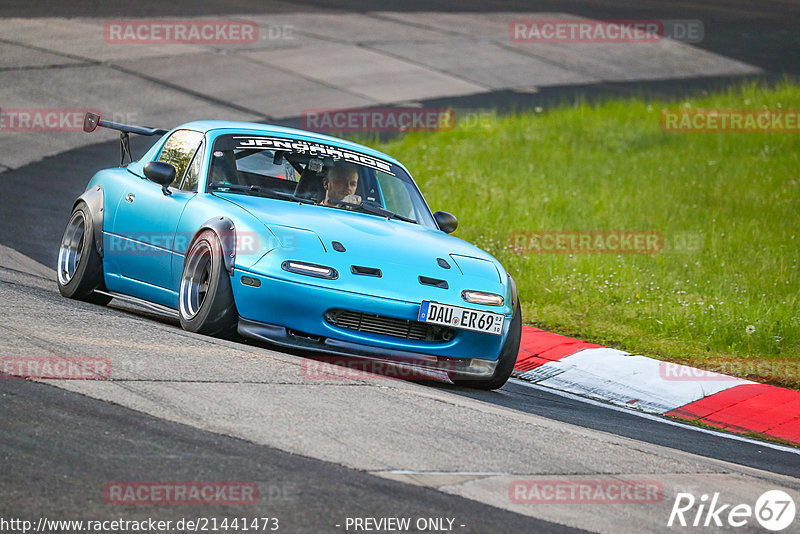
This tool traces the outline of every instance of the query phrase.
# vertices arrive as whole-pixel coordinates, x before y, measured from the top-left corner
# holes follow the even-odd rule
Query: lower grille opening
[[[327,322],[336,326],[362,332],[389,336],[413,340],[439,342],[446,342],[453,338],[455,331],[447,327],[419,322],[347,310],[336,309],[327,311],[325,317]]]
[[[288,334],[293,337],[307,339],[305,340],[316,342],[323,342],[323,337],[291,329],[287,329]]]

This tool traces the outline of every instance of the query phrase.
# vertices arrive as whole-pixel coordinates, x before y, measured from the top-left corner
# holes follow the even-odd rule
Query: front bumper
[[[432,373],[442,373],[464,377],[479,378],[492,376],[498,361],[469,358],[457,358],[439,357],[399,350],[379,349],[369,346],[341,340],[306,335],[288,328],[244,319],[240,319],[238,325],[238,333],[245,337],[266,341],[280,346],[313,351],[338,356],[355,357],[384,362],[397,365],[414,367]]]
[[[416,322],[420,306],[420,302],[410,302],[345,291],[332,287],[321,286],[317,280],[313,283],[306,283],[267,276],[237,269],[231,279],[238,313],[241,318],[239,329],[242,335],[265,340],[280,345],[335,354],[387,359],[400,362],[469,361],[497,362],[511,322],[508,315],[502,336],[457,329],[451,339],[441,341],[417,340],[366,332],[337,326],[327,321],[324,315],[332,309],[343,309]],[[458,367],[468,374],[476,365],[460,363]],[[242,276],[248,277],[247,285],[242,283]],[[253,279],[259,281],[254,286]]]

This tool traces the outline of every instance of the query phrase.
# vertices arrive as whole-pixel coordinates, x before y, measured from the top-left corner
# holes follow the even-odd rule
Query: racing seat
[[[225,182],[233,184],[246,185],[241,183],[236,165],[236,158],[232,150],[225,150],[222,156],[213,155],[209,178],[209,182]]]
[[[316,172],[306,169],[302,173],[295,190],[295,196],[312,200],[317,203],[321,203],[325,198],[325,190],[322,183],[323,177]]]

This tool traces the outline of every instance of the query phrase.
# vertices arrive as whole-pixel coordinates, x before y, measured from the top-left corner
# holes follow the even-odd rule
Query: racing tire
[[[238,313],[235,305],[230,277],[225,268],[223,260],[223,250],[216,233],[210,230],[205,230],[196,237],[186,255],[179,291],[179,315],[182,328],[192,332],[220,337],[231,337],[235,335],[238,323]]]
[[[518,356],[521,340],[522,322],[521,311],[519,301],[516,306],[507,337],[498,360],[498,364],[492,376],[486,379],[460,378],[457,376],[451,376],[450,379],[455,385],[465,387],[484,390],[493,390],[501,388],[508,380],[513,370]]]
[[[92,218],[88,205],[80,200],[76,205],[71,215],[64,232],[59,249],[57,269],[57,280],[59,291],[63,297],[89,302],[100,305],[106,305],[113,297],[95,292],[96,289],[105,290],[102,259],[96,247]]]

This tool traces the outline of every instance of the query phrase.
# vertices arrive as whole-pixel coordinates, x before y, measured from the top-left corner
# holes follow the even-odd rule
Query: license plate
[[[461,329],[476,331],[497,335],[501,335],[505,316],[501,314],[443,304],[432,301],[422,301],[417,321],[454,327]]]

